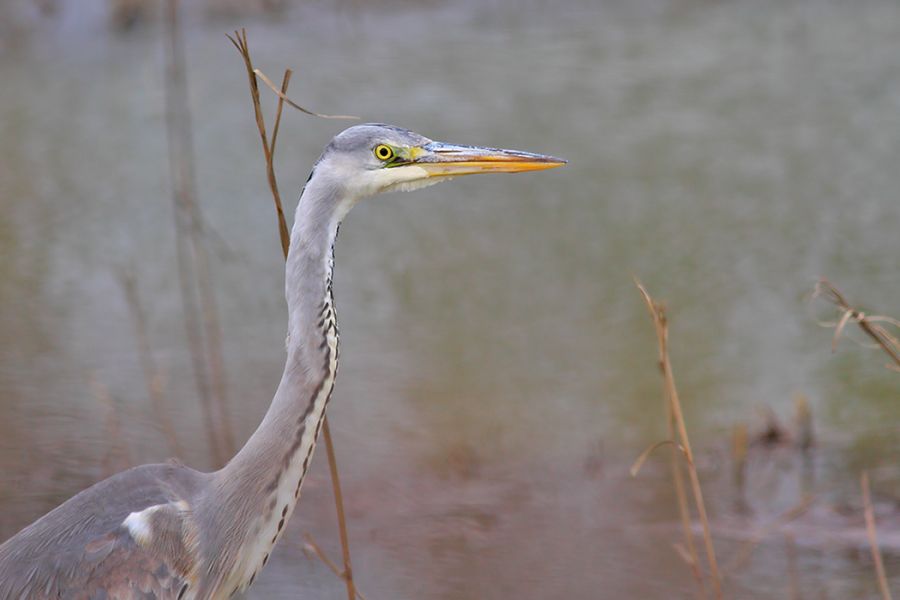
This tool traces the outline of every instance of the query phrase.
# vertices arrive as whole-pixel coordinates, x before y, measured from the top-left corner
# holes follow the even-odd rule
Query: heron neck
[[[226,584],[244,586],[266,559],[294,508],[311,459],[337,371],[338,333],[332,294],[333,250],[340,222],[350,204],[336,197],[336,189],[323,186],[312,177],[304,190],[297,208],[286,267],[285,288],[289,318],[286,365],[273,400],[260,425],[242,449],[216,476],[216,499],[219,523],[231,529],[242,523],[246,524],[246,531],[231,531],[231,537],[209,547],[226,548],[234,561],[247,567],[234,569],[243,579]]]

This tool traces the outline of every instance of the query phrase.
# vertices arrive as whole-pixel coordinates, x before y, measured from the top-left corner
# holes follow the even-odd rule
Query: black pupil
[[[390,151],[387,147],[381,146],[378,151],[381,158],[388,158],[390,155]]]

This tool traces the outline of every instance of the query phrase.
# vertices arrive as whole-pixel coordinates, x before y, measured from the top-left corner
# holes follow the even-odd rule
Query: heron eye
[[[387,161],[394,158],[395,154],[394,150],[389,146],[384,144],[380,144],[374,148],[374,154],[378,159],[383,161]]]

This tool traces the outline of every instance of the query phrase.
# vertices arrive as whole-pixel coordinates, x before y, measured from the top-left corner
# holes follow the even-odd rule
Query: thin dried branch
[[[871,551],[876,570],[876,574],[881,594],[883,600],[891,600],[891,594],[888,586],[880,549],[878,544],[876,526],[873,507],[871,501],[868,472],[863,470],[860,480],[864,510],[865,523]]]
[[[277,104],[275,121],[273,126],[272,137],[270,147],[270,155],[273,162],[275,153],[277,139],[280,126],[284,103],[284,99],[280,96]],[[283,77],[281,90],[282,94],[286,93],[293,71],[290,69],[286,69]]]
[[[285,260],[288,254],[290,239],[274,169],[274,143],[277,138],[277,132],[280,125],[280,119],[282,102],[279,98],[279,102],[275,126],[273,130],[273,144],[269,143],[259,95],[258,84],[250,54],[246,30],[242,28],[241,32],[235,31],[235,38],[225,35],[239,51],[244,61],[247,72],[255,118],[260,136],[266,167],[267,179],[274,201],[277,216],[280,239]],[[284,76],[282,88],[286,90],[289,83],[292,71],[287,69]]]
[[[654,443],[642,452],[635,461],[629,471],[631,476],[632,477],[636,477],[644,463],[656,449],[664,445],[672,445],[680,451],[687,461],[688,458],[685,449],[679,444],[673,440],[667,439]]]
[[[258,69],[253,69],[253,71],[278,97],[292,107],[308,115],[328,119],[351,120],[358,120],[359,117],[351,115],[331,115],[314,112],[299,105],[286,96],[285,89],[279,90],[263,72]]]
[[[695,504],[702,527],[704,544],[709,568],[709,575],[712,582],[714,597],[721,600],[722,596],[721,583],[709,522],[687,430],[671,366],[668,350],[668,323],[664,305],[654,300],[640,282],[635,277],[635,283],[653,319],[658,342],[659,366],[662,372],[671,429],[677,430],[677,439],[687,459],[687,469]],[[688,526],[685,530],[686,541],[693,544]],[[684,524],[686,513],[683,509],[682,518]],[[678,480],[676,476],[676,492],[678,492]],[[673,470],[678,468],[677,463]]]
[[[900,327],[900,322],[893,318],[879,315],[869,316],[850,305],[845,296],[827,279],[822,278],[816,285],[812,295],[813,299],[822,298],[834,305],[841,311],[841,316],[835,327],[835,332],[832,342],[832,351],[835,351],[842,332],[849,321],[853,321],[892,359],[896,366],[900,368],[900,341],[880,324],[885,323],[893,326]]]
[[[695,561],[695,559],[688,551],[683,544],[676,542],[672,544],[672,546],[678,556],[689,566],[693,569],[695,568],[699,568]]]
[[[339,534],[342,550],[342,558],[344,565],[345,580],[347,588],[348,600],[352,600],[356,594],[352,572],[352,568],[342,493],[330,427],[327,419],[323,419],[323,435],[327,453],[339,528]]]
[[[289,252],[290,236],[285,217],[274,168],[274,154],[284,101],[310,115],[324,117],[295,105],[286,96],[292,73],[289,68],[285,71],[280,92],[276,89],[279,99],[270,143],[268,139],[258,90],[257,75],[274,89],[270,81],[260,72],[254,68],[250,54],[246,29],[234,32],[234,37],[227,36],[242,56],[247,71],[252,103],[265,158],[267,178],[274,202],[283,255],[286,261]],[[360,595],[356,589],[353,578],[342,493],[329,423],[326,415],[323,419],[323,435],[325,442],[336,509],[344,565],[344,569],[340,576],[345,582],[349,600],[353,600]]]
[[[335,562],[329,558],[322,548],[318,545],[313,537],[310,533],[305,533],[304,537],[306,541],[305,548],[318,558],[337,576],[345,581],[349,579],[349,574],[345,571],[341,571]],[[358,590],[354,590],[355,598],[362,600],[366,600],[366,597]]]

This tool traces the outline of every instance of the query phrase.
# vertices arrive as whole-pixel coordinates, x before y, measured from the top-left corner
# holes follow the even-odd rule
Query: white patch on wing
[[[126,528],[133,539],[140,545],[146,545],[152,538],[153,533],[150,521],[151,515],[158,510],[166,506],[165,504],[161,504],[151,506],[141,511],[133,512],[123,521],[122,525]]]
[[[122,525],[126,528],[133,539],[140,545],[145,545],[152,540],[154,533],[152,527],[151,518],[157,511],[167,509],[173,509],[179,513],[184,514],[190,512],[190,506],[184,499],[179,501],[162,504],[153,505],[143,510],[130,513],[128,517],[123,521]]]

